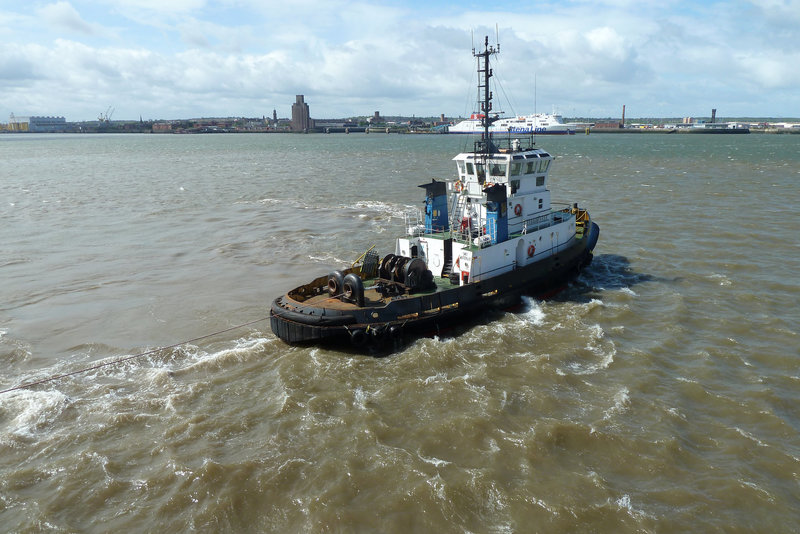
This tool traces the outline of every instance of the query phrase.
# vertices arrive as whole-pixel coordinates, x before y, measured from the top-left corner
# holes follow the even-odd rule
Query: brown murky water
[[[266,322],[32,388],[0,394],[0,523],[4,531],[525,532],[785,532],[797,529],[800,482],[799,276],[800,136],[578,136],[538,139],[539,145],[560,156],[550,174],[554,201],[586,204],[602,229],[594,264],[554,301],[526,301],[521,312],[488,314],[447,338],[421,339],[387,358],[374,358],[312,348],[291,348],[274,339]],[[285,289],[351,261],[372,243],[389,253],[407,207],[421,205],[421,182],[453,176],[452,157],[469,141],[461,136],[343,135],[85,136],[1,135],[0,255],[0,390],[193,338],[267,316],[269,301]]]

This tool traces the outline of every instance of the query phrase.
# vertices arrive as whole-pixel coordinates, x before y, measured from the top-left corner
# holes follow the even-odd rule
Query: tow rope
[[[38,385],[98,369],[119,364],[134,359],[150,355],[160,351],[174,348],[218,335],[270,319],[265,317],[234,326],[195,338],[170,345],[157,348],[144,352],[124,357],[67,373],[52,376],[42,379],[26,383],[0,391],[0,395],[18,390],[26,389]]]

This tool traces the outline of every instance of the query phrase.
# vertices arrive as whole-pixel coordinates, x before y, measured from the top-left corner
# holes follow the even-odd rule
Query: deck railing
[[[474,244],[474,239],[491,233],[485,221],[476,228],[470,228],[468,223],[452,229],[435,225],[430,231],[426,231],[420,210],[411,210],[405,213],[405,226],[408,236],[419,236],[426,235],[452,239],[458,242],[470,245]],[[566,204],[557,204],[552,206],[550,212],[534,217],[523,220],[521,229],[508,235],[523,235],[556,225],[574,218],[579,232],[585,227],[588,217],[586,210],[582,210]]]

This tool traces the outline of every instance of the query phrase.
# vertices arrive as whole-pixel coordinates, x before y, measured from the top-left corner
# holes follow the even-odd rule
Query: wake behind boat
[[[577,205],[553,206],[547,184],[553,156],[526,139],[508,135],[503,138],[492,137],[491,99],[489,59],[498,50],[489,46],[487,36],[484,51],[472,54],[477,58],[481,99],[483,132],[472,151],[455,155],[457,176],[453,181],[431,181],[420,186],[425,191],[424,211],[417,211],[406,220],[405,235],[397,239],[394,252],[382,257],[372,248],[348,268],[321,276],[276,298],[271,305],[271,328],[278,337],[287,343],[346,343],[358,348],[401,344],[404,336],[433,333],[471,318],[490,307],[507,308],[519,303],[521,295],[548,296],[561,289],[591,261],[600,230],[587,211]]]
[[[493,134],[531,134],[554,135],[570,135],[575,134],[576,128],[575,124],[564,122],[562,115],[552,114],[543,114],[539,113],[509,118],[503,118],[497,117],[496,121],[489,127],[489,132]],[[447,133],[462,134],[478,134],[483,133],[483,114],[475,113],[469,118],[449,127]]]

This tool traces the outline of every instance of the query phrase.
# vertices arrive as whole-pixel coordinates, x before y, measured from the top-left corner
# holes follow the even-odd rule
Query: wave
[[[36,435],[47,431],[72,403],[71,399],[63,393],[57,390],[42,391],[16,390],[5,394],[3,401],[0,405],[0,421],[3,427],[3,433],[0,437],[0,442],[8,444],[8,438],[34,439]]]

